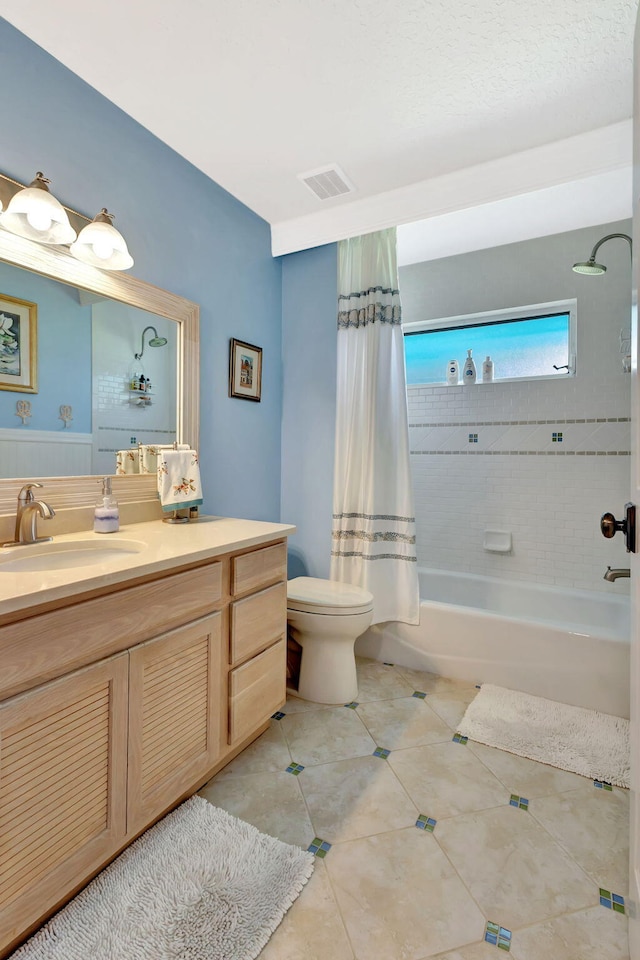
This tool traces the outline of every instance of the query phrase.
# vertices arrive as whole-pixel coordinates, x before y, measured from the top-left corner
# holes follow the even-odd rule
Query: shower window
[[[472,349],[478,381],[482,381],[482,363],[488,355],[494,362],[494,381],[505,381],[559,378],[575,375],[576,333],[576,300],[571,300],[498,311],[406,324],[403,331],[408,385],[445,382],[447,365],[451,359],[458,359],[461,380],[468,349]]]

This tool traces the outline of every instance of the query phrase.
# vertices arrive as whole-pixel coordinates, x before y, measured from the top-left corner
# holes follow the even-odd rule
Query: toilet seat
[[[299,577],[287,582],[287,606],[289,610],[329,616],[350,616],[370,612],[373,607],[373,597],[371,593],[357,586],[319,578]]]

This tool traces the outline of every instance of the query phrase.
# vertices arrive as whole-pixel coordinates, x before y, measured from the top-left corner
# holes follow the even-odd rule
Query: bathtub
[[[489,682],[567,703],[625,717],[629,716],[629,680],[630,626],[628,597],[503,580],[487,576],[456,573],[426,568],[420,570],[420,624],[416,626],[393,622],[373,626],[356,643],[356,654],[474,683]]]

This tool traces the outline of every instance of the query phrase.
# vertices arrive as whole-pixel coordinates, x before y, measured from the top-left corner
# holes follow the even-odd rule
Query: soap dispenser
[[[95,506],[94,515],[94,532],[99,533],[109,533],[118,532],[119,528],[119,509],[117,501],[112,493],[112,482],[111,477],[105,477],[102,481],[102,494]]]
[[[463,372],[463,382],[466,384],[476,384],[476,368],[474,360],[472,358],[472,350],[469,349]]]

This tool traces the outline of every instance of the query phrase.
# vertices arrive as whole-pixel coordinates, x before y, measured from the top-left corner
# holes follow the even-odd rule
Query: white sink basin
[[[7,548],[0,550],[0,573],[34,572],[100,565],[140,553],[145,548],[145,544],[139,541],[117,538],[108,538],[102,540],[69,540],[61,542],[52,541],[33,545]]]

